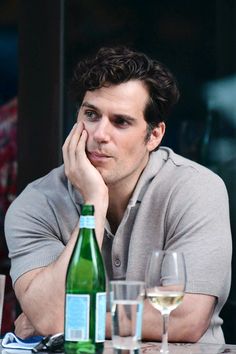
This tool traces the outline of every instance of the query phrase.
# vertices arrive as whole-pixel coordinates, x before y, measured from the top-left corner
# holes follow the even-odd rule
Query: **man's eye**
[[[115,119],[115,123],[116,125],[124,127],[129,126],[129,122],[123,118],[121,117]]]
[[[97,115],[95,111],[87,110],[89,111],[85,111],[85,115],[89,120],[93,120],[97,118]]]

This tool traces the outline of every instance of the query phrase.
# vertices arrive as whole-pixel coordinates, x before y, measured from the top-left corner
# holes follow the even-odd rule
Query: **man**
[[[206,168],[175,154],[171,149],[159,146],[165,132],[165,120],[173,104],[177,102],[179,94],[175,80],[167,68],[143,54],[124,48],[102,48],[93,59],[80,62],[76,68],[72,88],[79,106],[77,121],[63,145],[64,165],[52,171],[46,176],[29,185],[10,207],[6,219],[6,234],[12,266],[11,273],[16,293],[23,312],[16,321],[16,334],[23,338],[36,332],[45,335],[63,331],[64,309],[64,288],[67,265],[78,233],[78,224],[82,203],[95,204],[96,228],[97,237],[105,261],[108,277],[116,279],[144,279],[146,261],[153,248],[181,251],[185,254],[187,269],[187,287],[183,303],[171,314],[169,328],[169,341],[222,343],[224,341],[219,313],[227,298],[230,286],[231,242],[227,192],[220,178]],[[147,340],[160,340],[162,329],[160,313],[145,301],[143,327],[143,338]],[[110,338],[110,312],[107,316],[106,336]]]

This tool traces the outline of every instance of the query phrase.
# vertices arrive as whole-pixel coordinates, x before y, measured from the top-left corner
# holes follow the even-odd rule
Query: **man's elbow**
[[[51,307],[49,308],[45,311],[41,311],[33,313],[27,313],[27,310],[26,312],[31,322],[37,333],[43,336],[53,335],[57,333],[60,333],[64,331],[64,312],[62,307],[58,304],[58,306]]]
[[[34,326],[36,330],[36,332],[43,336],[53,335],[57,333],[62,333],[64,330],[64,322],[57,319],[53,320],[53,318],[51,318],[47,320],[43,319],[36,322],[38,323],[34,323]]]
[[[187,325],[179,331],[179,338],[176,338],[174,341],[184,342],[195,343],[199,341],[206,331],[209,325],[209,324],[208,320],[207,322],[204,320],[198,319],[193,321]]]

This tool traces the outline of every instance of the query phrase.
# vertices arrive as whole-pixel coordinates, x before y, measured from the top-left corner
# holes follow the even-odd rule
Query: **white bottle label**
[[[142,334],[142,321],[143,307],[143,303],[140,303],[136,306],[138,306],[137,311],[137,316],[136,333],[136,338],[139,340],[141,340]]]
[[[70,294],[66,294],[66,307],[65,330],[65,340],[70,341],[84,341],[89,340],[89,317],[90,299],[90,295]]]
[[[95,229],[95,217],[93,216],[87,216],[81,215],[80,217],[79,224],[80,228],[84,228]]]
[[[89,323],[90,301],[90,295],[72,294],[66,294],[66,307],[65,330],[65,341],[89,341]],[[102,293],[96,293],[96,319],[95,338],[95,342],[105,342],[106,316],[106,292]]]
[[[104,342],[105,340],[106,319],[106,293],[97,293],[96,296],[96,326],[95,341],[98,342]]]

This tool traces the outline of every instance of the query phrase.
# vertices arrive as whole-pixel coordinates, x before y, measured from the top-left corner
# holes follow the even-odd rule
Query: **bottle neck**
[[[95,217],[92,215],[81,215],[80,218],[79,225],[80,229],[84,228],[91,229],[95,229]]]

